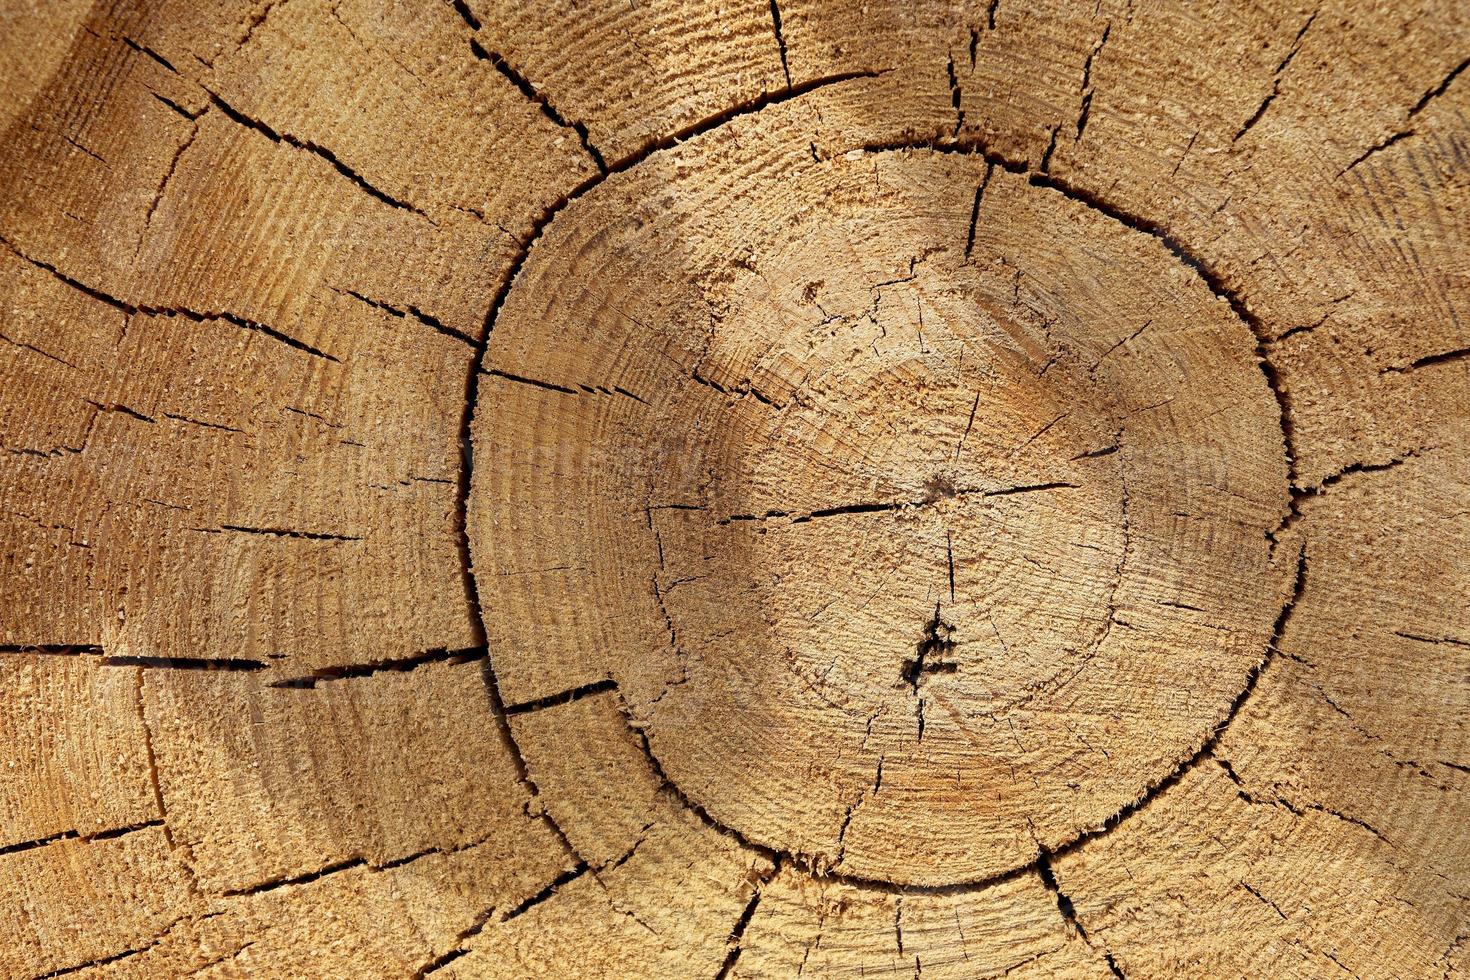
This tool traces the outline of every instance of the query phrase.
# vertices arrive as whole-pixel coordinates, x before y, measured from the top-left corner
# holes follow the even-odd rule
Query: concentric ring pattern
[[[1285,4],[640,0],[636,3],[154,0],[0,7],[0,623],[0,975],[23,977],[324,976],[533,977],[1458,976],[1470,957],[1470,677],[1466,215],[1470,210],[1470,21],[1464,4]]]
[[[764,112],[760,134],[713,132],[611,180],[558,214],[532,249],[491,335],[473,430],[480,462],[469,511],[475,565],[497,581],[491,658],[505,698],[526,702],[580,678],[611,677],[666,776],[715,820],[818,869],[897,883],[950,884],[1000,875],[1104,822],[1199,748],[1256,666],[1280,610],[1265,533],[1285,510],[1287,473],[1276,409],[1247,327],[1160,243],[973,153],[885,150],[811,159],[799,109]],[[564,827],[585,817],[553,795],[546,800]],[[508,625],[536,623],[536,639]]]

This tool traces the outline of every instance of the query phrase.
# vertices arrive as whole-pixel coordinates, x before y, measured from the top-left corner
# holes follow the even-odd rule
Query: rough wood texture
[[[1457,976],[1470,966],[1470,218],[1470,7],[1445,0],[1416,5],[672,0],[609,4],[344,0],[58,4],[4,0],[0,14],[0,859],[0,976],[899,977]]]

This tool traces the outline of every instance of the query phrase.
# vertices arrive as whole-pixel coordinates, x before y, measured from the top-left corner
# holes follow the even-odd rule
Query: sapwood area
[[[1470,11],[1465,3],[823,0],[301,0],[2,3],[0,28],[0,977],[223,977],[1446,977],[1470,973]]]

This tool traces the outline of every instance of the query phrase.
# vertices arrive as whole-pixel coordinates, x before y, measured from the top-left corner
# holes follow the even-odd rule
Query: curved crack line
[[[481,338],[470,359],[460,428],[461,462],[456,485],[455,525],[465,599],[475,646],[488,648],[485,615],[474,570],[468,531],[468,507],[473,478],[473,454],[472,427],[478,400],[479,381],[490,346],[490,336],[509,295],[533,248],[559,213],[613,175],[630,169],[655,153],[715,129],[732,120],[802,96],[823,87],[859,79],[876,77],[890,69],[846,72],[817,78],[730,108],[644,145],[641,149],[606,166],[545,208],[524,240],[486,314]],[[540,794],[511,728],[491,655],[487,655],[482,664],[482,677],[497,730],[516,767],[518,779],[535,799]],[[540,815],[571,855],[578,856],[568,836],[551,815],[543,810]]]
[[[1294,487],[1298,478],[1290,397],[1283,387],[1275,364],[1270,360],[1268,346],[1275,339],[1238,293],[1227,284],[1224,275],[1173,235],[1165,225],[1127,210],[1093,192],[1075,185],[1051,173],[1032,168],[1028,162],[1005,157],[980,140],[968,137],[963,140],[939,142],[908,139],[867,144],[857,148],[867,154],[918,150],[979,157],[989,165],[1026,178],[1030,185],[1051,190],[1129,229],[1155,239],[1180,263],[1190,269],[1213,296],[1224,301],[1254,340],[1257,363],[1277,404],[1289,485]]]
[[[667,774],[654,752],[646,731],[634,721],[614,683],[613,692],[618,694],[620,712],[635,735],[660,786],[710,827],[755,852],[774,860],[785,859],[814,877],[831,880],[861,889],[896,894],[949,895],[981,890],[1034,872],[1039,873],[1056,857],[1070,853],[1117,828],[1129,817],[1148,807],[1163,792],[1180,782],[1188,772],[1212,756],[1219,742],[1255,690],[1261,676],[1273,662],[1292,612],[1304,592],[1306,581],[1306,545],[1299,550],[1291,589],[1276,619],[1271,636],[1260,659],[1247,671],[1246,680],[1218,722],[1213,724],[1201,744],[1160,779],[1148,785],[1141,796],[1127,803],[1099,823],[1053,846],[1038,845],[1036,857],[1020,865],[977,878],[939,884],[903,884],[832,869],[819,855],[809,856],[759,843],[711,815],[706,808],[688,796]]]
[[[646,144],[639,150],[610,164],[546,207],[533,223],[532,231],[525,237],[487,311],[481,336],[469,362],[465,401],[460,424],[461,465],[457,479],[455,525],[465,596],[475,646],[485,646],[487,633],[471,555],[468,532],[468,504],[473,472],[472,424],[478,400],[479,382],[490,346],[490,336],[511,291],[536,244],[559,213],[612,176],[628,170],[655,153],[715,129],[732,120],[799,97],[828,86],[854,80],[877,77],[891,69],[846,72],[820,77],[730,108]],[[503,716],[503,705],[493,670],[487,658],[487,674],[498,713]],[[505,734],[514,745],[506,722]]]
[[[667,776],[642,727],[630,716],[615,679],[608,678],[606,691],[617,694],[622,715],[639,742],[659,785],[712,829],[775,862],[788,861],[812,875],[862,889],[899,895],[912,894],[947,895],[977,891],[1049,868],[1050,861],[1108,833],[1148,805],[1211,754],[1273,660],[1287,622],[1305,587],[1306,543],[1299,551],[1291,592],[1281,608],[1262,656],[1247,672],[1243,686],[1195,751],[1176,764],[1168,773],[1101,822],[1052,847],[1040,846],[1034,859],[1011,868],[974,878],[939,884],[901,883],[831,870],[801,854],[759,843],[714,817]],[[470,363],[461,430],[463,461],[458,480],[456,517],[466,597],[478,645],[486,645],[487,630],[470,552],[467,518],[473,471],[472,425],[478,397],[478,382],[496,321],[531,252],[559,213],[613,175],[627,171],[657,152],[713,130],[734,119],[799,97],[816,89],[851,80],[876,77],[892,69],[829,75],[731,108],[652,142],[583,182],[545,209],[524,241],[486,315],[483,337]],[[981,143],[901,142],[861,146],[866,153],[912,150],[973,154],[1011,173],[1027,176],[1030,184],[1051,189],[1131,229],[1155,238],[1182,263],[1193,270],[1213,296],[1223,299],[1255,340],[1259,365],[1278,404],[1289,485],[1295,484],[1296,470],[1292,441],[1289,403],[1265,350],[1268,339],[1263,325],[1215,271],[1176,240],[1163,226],[1125,211],[1058,178],[996,154]],[[540,795],[510,724],[491,655],[483,661],[482,676],[499,733],[516,766],[519,780],[535,798]],[[552,829],[570,855],[585,863],[555,819],[543,809],[538,816]]]
[[[982,890],[1048,868],[1054,858],[1069,853],[1114,830],[1135,813],[1140,812],[1202,762],[1212,757],[1222,737],[1256,689],[1259,679],[1274,660],[1286,626],[1306,584],[1306,544],[1299,550],[1291,590],[1280,610],[1261,658],[1247,671],[1245,681],[1219,721],[1213,724],[1199,746],[1158,780],[1148,785],[1141,796],[1127,803],[1100,822],[1051,847],[1038,844],[1037,856],[1019,865],[979,877],[937,884],[901,883],[835,870],[835,862],[820,854],[809,855],[761,843],[712,815],[705,807],[687,794],[667,773],[653,749],[646,729],[635,720],[614,679],[599,685],[596,693],[616,696],[619,712],[634,735],[660,789],[712,829],[752,852],[775,862],[786,862],[811,876],[864,890],[892,894],[955,895]],[[523,772],[526,764],[506,725],[505,731]],[[494,684],[493,668],[487,658],[485,672],[487,687]],[[548,813],[541,814],[566,842],[566,836]],[[492,688],[493,704],[500,705],[498,690]],[[504,719],[503,706],[495,714]]]

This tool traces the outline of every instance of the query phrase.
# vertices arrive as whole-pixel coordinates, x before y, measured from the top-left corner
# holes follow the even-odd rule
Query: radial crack
[[[1304,37],[1320,11],[1314,11],[1307,19],[1297,34],[1288,53],[1278,65],[1273,75],[1271,89],[1253,113],[1232,137],[1232,144],[1237,142],[1260,121],[1279,93],[1282,75],[1288,69],[1301,47]]]
[[[479,348],[480,342],[469,335],[445,324],[436,317],[424,312],[414,305],[409,305],[401,309],[385,302],[372,299],[351,289],[340,289],[330,287],[335,291],[348,296],[389,315],[400,319],[411,318],[446,336],[456,339],[473,348]]]
[[[799,524],[826,518],[916,510],[931,507],[944,499],[972,496],[987,498],[1071,489],[1082,489],[1080,484],[1061,481],[994,488],[938,486],[923,498],[904,501],[886,501],[853,503],[802,512],[772,509],[759,513],[745,513],[728,515],[717,519],[716,524],[723,526],[746,522],[760,522],[778,519],[788,519],[790,524]]]
[[[787,44],[783,32],[781,15],[778,0],[770,0],[770,11],[775,39],[778,45],[779,57],[785,79],[787,89],[792,88],[792,77],[789,69]]]
[[[1091,80],[1094,61],[1106,44],[1110,35],[1112,25],[1110,21],[1104,28],[1098,40],[1089,53],[1085,62],[1080,90],[1082,94],[1080,107],[1075,129],[1074,142],[1079,142],[1083,137],[1089,117],[1095,90]]]
[[[75,829],[70,829],[43,837],[26,841],[0,846],[0,857],[47,846],[56,843],[67,841],[89,842],[113,839],[150,828],[162,827],[165,823],[161,818],[84,834]]]
[[[560,888],[582,876],[590,870],[590,865],[585,861],[579,861],[576,865],[558,875],[542,889],[506,912],[501,921],[510,921],[552,898]]]
[[[504,712],[509,716],[529,713],[567,704],[589,697],[615,690],[617,685],[610,678],[578,686],[555,694],[504,706]]]
[[[368,677],[387,672],[409,672],[428,664],[445,664],[456,665],[473,662],[489,656],[484,646],[460,649],[438,648],[407,657],[383,659],[354,664],[316,668],[306,675],[279,680],[271,683],[269,687],[287,689],[314,689],[319,683]]]
[[[1285,603],[1263,657],[1247,671],[1244,686],[1206,737],[1201,749],[1099,826],[1037,855],[1036,859],[997,874],[943,885],[902,885],[830,871],[799,854],[774,849],[747,839],[738,831],[718,821],[667,777],[653,751],[648,731],[622,707],[626,722],[637,737],[658,784],[710,827],[738,841],[743,846],[774,859],[787,858],[810,871],[865,888],[899,894],[959,894],[1015,878],[1038,868],[1038,864],[1111,830],[1174,783],[1212,747],[1252,693],[1259,675],[1269,666],[1282,631],[1303,585],[1305,551],[1300,555],[1293,597]],[[1178,242],[1163,227],[1130,214],[1059,179],[987,151],[982,144],[929,146],[936,152],[975,153],[989,165],[1027,176],[1033,185],[1049,188],[1122,224],[1159,240],[1176,258],[1195,272],[1214,296],[1223,300],[1257,339],[1258,353],[1265,334],[1242,300],[1224,285],[1222,277]],[[814,80],[730,108],[650,142],[625,157],[608,163],[608,175],[624,172],[664,149],[717,128],[734,119],[789,100],[824,86],[873,77],[883,72],[853,72]],[[468,493],[473,481],[473,454],[469,436],[478,398],[479,377],[490,372],[481,367],[486,342],[468,376],[462,434],[465,446],[465,462],[459,482],[459,518],[466,588],[480,633],[484,635],[484,616],[468,555]],[[559,214],[606,179],[607,174],[597,174],[546,207],[525,238],[487,312],[485,335],[489,337],[533,249]],[[493,710],[524,782],[536,793],[506,719],[491,658],[486,660],[484,672]],[[1269,363],[1262,357],[1261,368],[1280,405],[1287,461],[1293,471],[1289,411]],[[866,502],[813,511],[796,518],[894,510],[906,503]],[[997,489],[968,491],[993,496],[1076,487],[1065,483],[1045,483]],[[790,514],[772,511],[765,515],[732,515],[728,520],[757,520]],[[870,151],[917,148],[912,142],[864,147]],[[612,690],[616,681],[602,683]]]
[[[715,980],[726,980],[735,966],[742,952],[741,942],[763,896],[765,888],[778,872],[780,868],[779,856],[772,864],[771,870],[757,882],[750,898],[731,930],[727,939],[728,952],[715,976]]]
[[[510,65],[501,54],[486,49],[475,38],[469,41],[472,52],[477,58],[487,62],[508,81],[529,101],[536,105],[547,119],[557,126],[571,130],[577,135],[584,150],[593,161],[600,173],[605,176],[608,172],[608,166],[602,153],[591,141],[588,128],[585,123],[568,119],[522,74]]]
[[[262,134],[274,142],[285,144],[316,156],[323,160],[369,196],[393,208],[407,211],[426,218],[425,212],[415,205],[392,196],[369,182],[357,171],[345,163],[332,151],[313,142],[286,132],[279,131],[263,121],[249,116],[232,106],[214,91],[206,89],[211,101],[228,118],[242,126]]]
[[[302,341],[264,324],[227,311],[200,311],[179,307],[163,307],[135,304],[109,294],[64,273],[52,264],[32,257],[23,252],[8,239],[0,234],[0,244],[24,261],[46,272],[64,284],[127,315],[178,316],[193,322],[224,321],[244,329],[264,334],[302,352],[339,364],[339,359]]]

